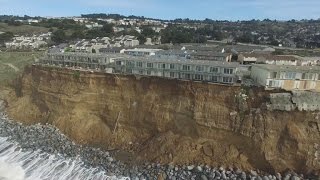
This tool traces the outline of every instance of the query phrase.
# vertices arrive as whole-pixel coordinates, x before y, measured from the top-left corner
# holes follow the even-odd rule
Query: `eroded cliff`
[[[83,72],[79,73],[71,70],[33,66],[27,68],[21,78],[17,79],[15,83],[15,91],[7,97],[8,105],[7,112],[11,117],[24,123],[31,124],[40,122],[53,124],[71,138],[79,143],[96,145],[109,149],[116,148],[131,152],[137,157],[135,161],[146,161],[181,164],[202,164],[234,166],[239,167],[245,170],[258,169],[268,172],[279,172],[288,169],[306,173],[319,171],[320,165],[318,158],[320,146],[319,113],[293,111],[289,112],[277,111],[268,111],[266,105],[270,92],[257,88],[246,88],[186,81],[171,80],[152,77],[141,77]]]

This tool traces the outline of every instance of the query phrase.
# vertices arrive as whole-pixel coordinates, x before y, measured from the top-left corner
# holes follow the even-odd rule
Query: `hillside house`
[[[195,61],[188,59],[183,60],[173,59],[169,59],[154,57],[125,57],[123,58],[115,59],[114,67],[113,67],[116,73],[130,74],[150,76],[155,76],[175,79],[179,79],[211,82],[215,83],[232,84],[236,83],[240,79],[237,75],[238,63],[231,63],[227,62],[211,61],[201,60]]]
[[[111,54],[124,53],[124,51],[125,49],[121,47],[111,47],[109,48],[101,48],[99,49],[99,53]]]
[[[114,73],[128,74],[148,76],[155,76],[176,79],[199,81],[228,84],[235,84],[239,79],[237,73],[239,65],[238,63],[234,63],[214,61],[209,61],[201,60],[195,61],[188,59],[182,60],[161,58],[154,56],[131,56],[124,54],[105,54],[73,53],[67,52],[69,53],[49,53],[38,62],[43,65],[51,65],[63,67],[71,67],[80,69],[96,70]]]
[[[271,89],[278,88],[288,90],[310,90],[320,92],[320,66],[282,66],[276,65],[258,64],[254,64],[251,69],[251,77],[258,85],[262,85],[267,89]]]
[[[103,54],[93,53],[76,53],[69,52],[65,53],[47,53],[45,57],[41,58],[40,63],[43,64],[59,66],[64,67],[78,67],[90,69],[99,69],[104,70],[106,69],[108,64],[114,62],[113,58],[116,58],[116,56],[108,56]]]
[[[248,64],[261,63],[275,65],[292,65],[296,66],[301,65],[301,61],[298,57],[294,56],[279,56],[267,54],[246,53],[245,53],[242,53],[238,55],[238,59],[239,63],[244,64]]]
[[[139,48],[135,48],[133,49],[127,49],[123,51],[123,53],[128,55],[135,56],[153,56],[157,53],[155,52],[162,51],[162,49],[151,49]]]
[[[192,59],[199,60],[203,60],[216,61],[227,62],[231,62],[232,56],[232,54],[230,53],[221,53],[209,51],[200,51],[198,52],[194,52],[190,54],[190,58]]]
[[[111,46],[110,42],[110,38],[108,37],[103,37],[101,38],[97,37],[97,38],[89,40],[85,39],[82,40],[75,43],[76,44],[71,44],[70,47],[74,52],[80,52],[84,53],[84,52],[88,53],[92,53],[92,52],[94,49],[96,53],[97,52],[102,48],[107,48]]]
[[[135,39],[126,39],[126,41],[125,39],[123,43],[125,47],[131,47],[138,46],[139,45],[139,41]]]
[[[47,46],[47,42],[50,38],[51,34],[51,32],[47,32],[49,33],[44,33],[39,35],[27,36],[15,36],[11,42],[9,42],[5,43],[6,48],[9,49],[38,49],[42,47]]]

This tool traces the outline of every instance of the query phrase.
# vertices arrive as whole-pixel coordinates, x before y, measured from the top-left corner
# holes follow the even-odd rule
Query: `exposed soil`
[[[6,96],[8,103],[7,111],[11,117],[27,124],[40,123],[49,123],[54,125],[67,135],[78,143],[95,145],[107,149],[118,149],[124,151],[117,158],[132,162],[154,162],[180,164],[207,164],[217,166],[235,166],[244,170],[259,169],[270,173],[284,171],[288,169],[306,173],[319,172],[320,164],[318,159],[320,134],[319,129],[319,114],[310,112],[295,112],[267,111],[265,107],[270,92],[259,88],[250,88],[164,79],[153,77],[142,77],[82,72],[79,77],[74,75],[75,72],[70,70],[33,66],[26,69],[22,77],[15,82],[16,89]],[[238,97],[242,92],[249,97],[244,100]]]

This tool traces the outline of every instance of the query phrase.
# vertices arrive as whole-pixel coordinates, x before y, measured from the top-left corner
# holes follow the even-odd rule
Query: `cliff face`
[[[22,77],[16,81],[16,90],[7,98],[8,104],[7,112],[13,118],[27,124],[38,123],[49,123],[54,125],[71,138],[77,142],[85,144],[97,145],[108,149],[117,148],[132,152],[137,156],[137,160],[181,164],[203,164],[236,166],[246,170],[255,169],[255,168],[269,172],[279,172],[288,169],[306,173],[312,171],[319,172],[320,162],[318,158],[320,147],[319,113],[303,112],[294,111],[290,112],[274,111],[268,111],[265,104],[268,100],[269,93],[261,89],[245,89],[238,87],[172,80],[158,78],[115,75],[84,72],[79,73],[73,71],[32,66],[26,69]]]

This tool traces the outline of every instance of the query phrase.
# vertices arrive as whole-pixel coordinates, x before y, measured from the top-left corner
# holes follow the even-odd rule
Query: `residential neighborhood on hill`
[[[320,35],[318,31],[320,24],[320,20],[301,20],[279,21],[266,19],[262,20],[238,21],[217,21],[209,19],[201,20],[179,19],[171,20],[149,19],[151,18],[132,16],[124,16],[112,14],[86,14],[86,15],[67,17],[34,17],[4,16],[0,16],[0,22],[4,23],[0,26],[0,31],[4,32],[8,32],[6,26],[13,26],[17,28],[22,28],[26,26],[48,28],[53,34],[53,43],[69,42],[79,39],[90,39],[104,36],[113,37],[117,37],[121,35],[132,35],[137,37],[141,45],[148,41],[149,44],[170,43],[178,44],[181,43],[204,43],[208,41],[218,41],[229,44],[242,43],[265,45],[269,45],[278,47],[301,48],[305,48],[312,49],[320,47]],[[0,36],[0,40],[5,38]]]
[[[167,78],[210,82],[235,85],[248,83],[252,85],[263,86],[267,89],[281,88],[289,90],[295,89],[319,91],[319,79],[317,71],[320,66],[320,51],[315,48],[319,47],[320,34],[316,31],[320,25],[320,21],[316,20],[286,21],[257,20],[245,21],[215,21],[208,19],[202,21],[198,20],[183,19],[169,20],[149,19],[144,17],[113,15],[115,14],[88,14],[77,17],[32,17],[0,16],[2,22],[0,39],[2,44],[2,51],[44,51],[48,53],[39,63],[43,65],[51,65],[76,69],[100,71],[110,73],[134,74],[144,76],[156,76]],[[18,28],[43,27],[46,32],[35,34],[28,32],[24,34],[15,34],[8,31],[2,30],[2,26],[7,28],[11,26]]]

